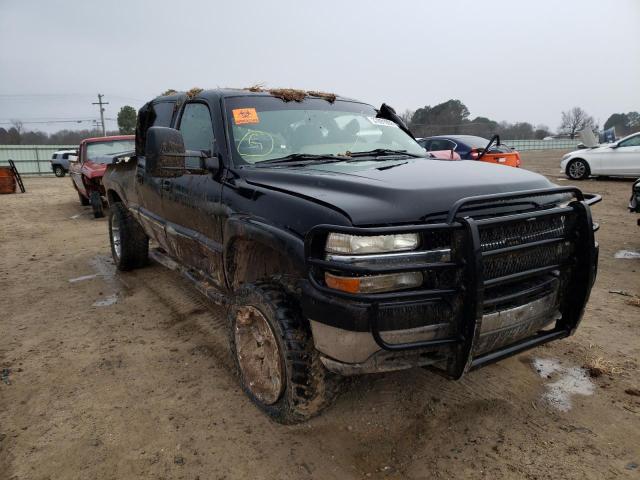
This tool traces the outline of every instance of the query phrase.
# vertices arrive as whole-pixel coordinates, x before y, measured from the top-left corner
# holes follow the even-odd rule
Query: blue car
[[[492,161],[492,163],[504,163],[506,162],[493,162],[493,157],[497,154],[508,154],[509,157],[517,153],[512,148],[500,143],[499,137],[495,136],[490,140],[481,137],[469,135],[441,135],[417,139],[419,144],[428,151],[453,150],[460,155],[461,159],[466,160],[477,160]],[[519,154],[517,159],[519,165]],[[508,161],[506,163],[512,163]]]

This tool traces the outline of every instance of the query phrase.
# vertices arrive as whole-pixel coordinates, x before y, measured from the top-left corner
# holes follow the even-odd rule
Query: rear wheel
[[[56,177],[64,177],[66,173],[63,167],[59,165],[55,165],[53,168],[53,171]]]
[[[104,217],[103,205],[101,196],[98,191],[92,191],[90,195],[90,202],[93,210],[94,218],[100,218]]]
[[[567,176],[571,179],[576,180],[583,180],[589,177],[590,173],[590,169],[588,164],[585,160],[581,159],[574,159],[567,165],[566,172]]]
[[[140,225],[121,202],[115,202],[110,209],[109,222],[109,233],[112,255],[117,268],[122,271],[125,271],[144,266],[148,259],[149,239]]]
[[[79,200],[82,206],[87,206],[90,204],[88,199],[79,192],[78,193]]]
[[[319,413],[331,404],[337,393],[338,380],[336,376],[325,369],[314,347],[310,329],[303,321],[297,306],[277,284],[260,283],[241,286],[235,303],[229,311],[230,331],[230,341],[233,355],[243,389],[249,397],[260,409],[279,423],[290,424],[302,422]]]

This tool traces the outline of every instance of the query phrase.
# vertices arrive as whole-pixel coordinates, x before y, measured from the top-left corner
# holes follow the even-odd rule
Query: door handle
[[[166,179],[161,181],[161,186],[162,190],[166,191],[170,191],[172,188],[172,183],[170,180],[166,180]]]

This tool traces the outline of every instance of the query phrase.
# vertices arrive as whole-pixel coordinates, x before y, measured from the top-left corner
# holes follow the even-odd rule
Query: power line
[[[19,122],[23,124],[44,124],[67,123],[77,123],[92,122],[97,121],[94,119],[73,119],[51,120],[38,120],[28,121],[30,120],[24,121],[18,119]],[[15,123],[12,121],[0,121],[0,125],[12,125]],[[104,121],[111,121],[115,122],[117,120],[113,118],[105,118]]]
[[[0,99],[23,99],[36,101],[40,101],[45,98],[65,100],[71,97],[79,98],[82,97],[91,97],[95,94],[85,93],[34,93],[29,94],[0,94]],[[146,103],[148,100],[125,96],[112,94],[108,93],[107,95],[113,98],[131,101],[141,103]]]

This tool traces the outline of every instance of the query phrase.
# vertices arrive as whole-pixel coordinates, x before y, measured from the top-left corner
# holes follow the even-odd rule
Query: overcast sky
[[[468,106],[472,116],[482,115],[496,120],[540,122],[554,129],[559,125],[561,111],[579,105],[602,123],[614,112],[640,111],[640,0],[431,1],[375,0],[269,1],[143,0],[0,0],[0,124],[15,118],[24,120],[26,128],[50,131],[66,127],[79,128],[77,124],[27,124],[36,120],[97,118],[96,93],[105,93],[107,118],[115,118],[120,107],[126,103],[137,107],[168,88],[248,86],[259,82],[271,87],[296,87],[334,92],[378,105],[384,100],[400,111],[458,98]],[[106,127],[116,128],[113,120]]]

